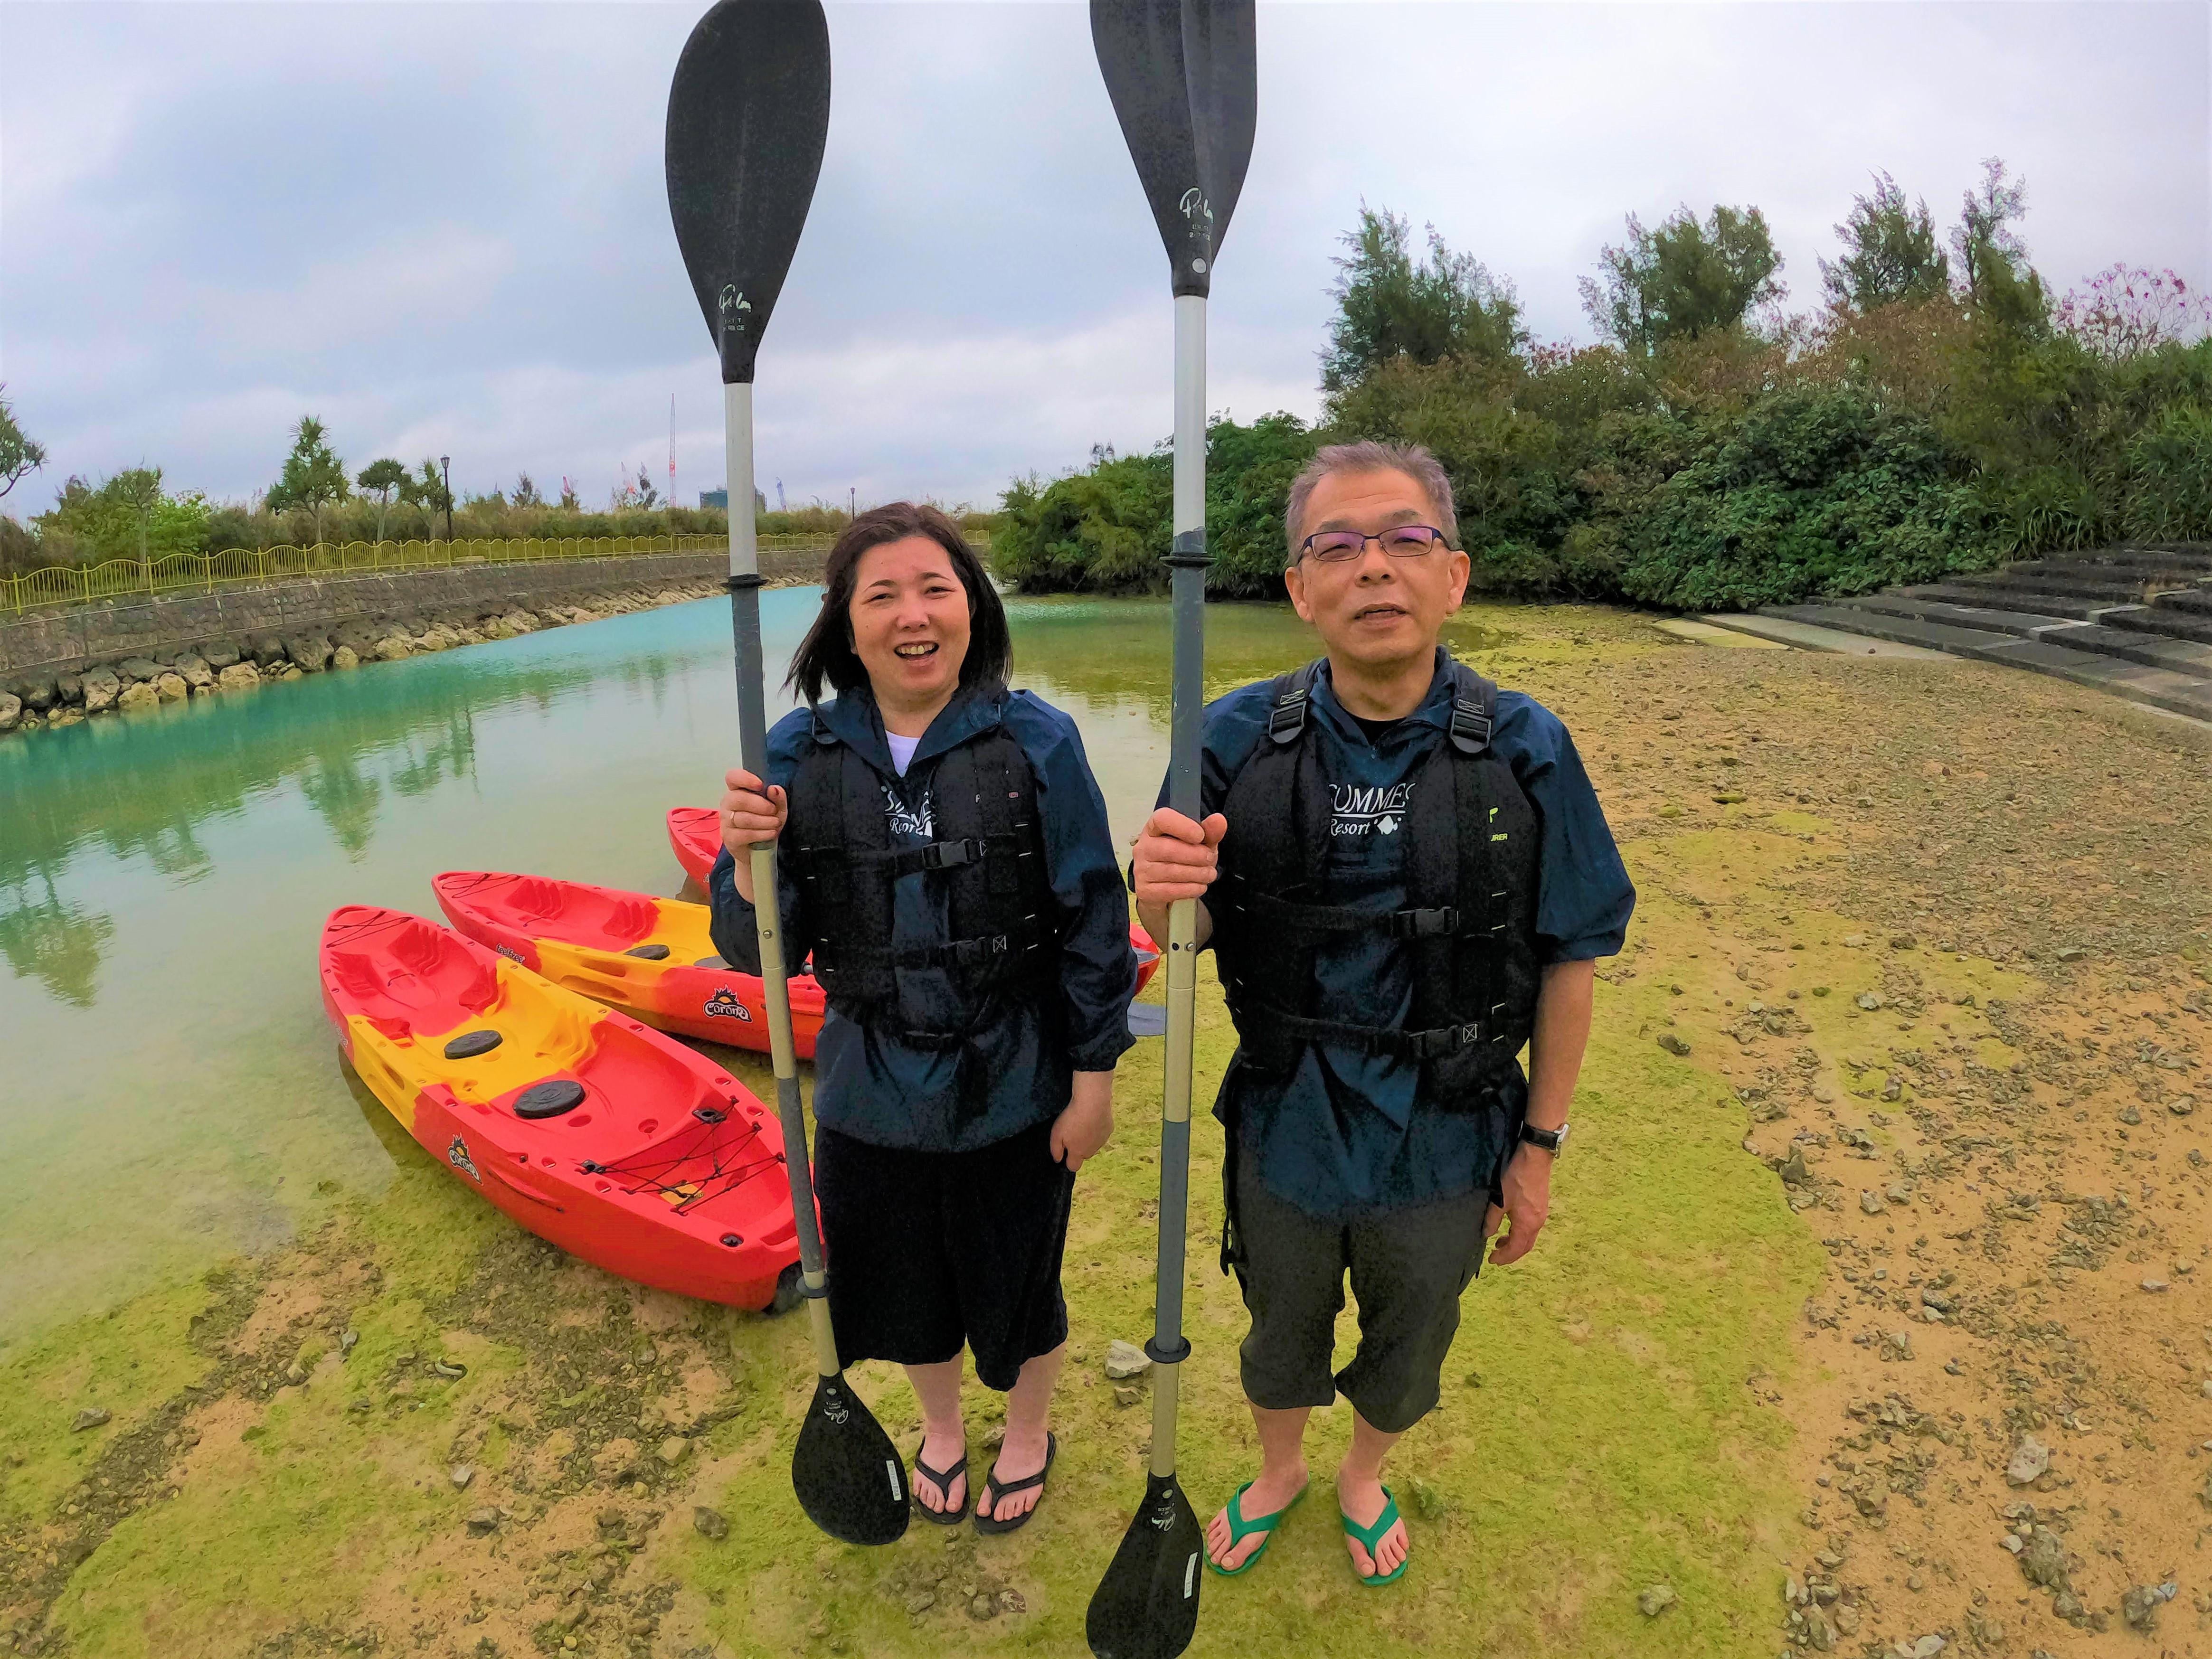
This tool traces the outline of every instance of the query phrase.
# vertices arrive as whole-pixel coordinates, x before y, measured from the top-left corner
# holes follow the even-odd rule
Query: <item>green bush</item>
[[[1102,447],[1089,470],[1045,483],[1035,477],[1017,481],[1005,491],[991,557],[998,574],[1025,592],[1082,592],[1121,593],[1164,591],[1168,582],[1167,556],[1172,540],[1173,461],[1164,445],[1149,454],[1118,457]],[[1285,545],[1283,511],[1289,483],[1314,452],[1316,435],[1293,416],[1274,413],[1246,426],[1219,420],[1208,428],[1206,528],[1213,561],[1206,588],[1211,598],[1280,597]]]

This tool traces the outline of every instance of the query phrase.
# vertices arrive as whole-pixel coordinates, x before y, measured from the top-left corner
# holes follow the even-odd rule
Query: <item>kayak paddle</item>
[[[1194,819],[1199,817],[1205,570],[1206,306],[1216,252],[1240,192],[1253,143],[1256,106],[1255,0],[1091,0],[1091,32],[1102,73],[1170,262],[1175,310],[1173,543],[1170,556],[1174,635],[1169,805]],[[1155,1328],[1145,1350],[1155,1363],[1150,1471],[1146,1495],[1088,1608],[1085,1635],[1097,1659],[1172,1659],[1187,1647],[1196,1628],[1203,1533],[1175,1474],[1179,1365],[1190,1349],[1182,1333],[1195,983],[1194,902],[1170,906]]]
[[[695,27],[678,62],[667,113],[665,167],[672,216],[684,259],[719,353],[725,397],[730,562],[742,763],[757,777],[767,772],[752,435],[752,396],[756,353],[805,224],[825,145],[830,86],[828,31],[820,0],[719,0]],[[900,1455],[842,1375],[833,1334],[794,1053],[773,842],[750,848],[760,956],[788,1176],[818,1375],[816,1392],[796,1442],[792,1480],[803,1510],[824,1532],[849,1544],[886,1544],[903,1534],[910,1514]]]

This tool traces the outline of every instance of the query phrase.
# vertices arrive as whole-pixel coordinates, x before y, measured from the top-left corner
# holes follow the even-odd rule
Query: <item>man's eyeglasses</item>
[[[1361,556],[1369,540],[1379,543],[1387,556],[1407,558],[1421,556],[1444,542],[1444,532],[1431,526],[1410,524],[1392,526],[1372,535],[1349,530],[1324,531],[1310,535],[1301,544],[1301,555],[1322,562],[1340,562]]]

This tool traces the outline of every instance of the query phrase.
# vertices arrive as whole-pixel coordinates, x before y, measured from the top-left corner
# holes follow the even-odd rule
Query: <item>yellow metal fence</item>
[[[149,561],[117,560],[90,567],[50,567],[14,577],[0,576],[0,609],[21,613],[32,609],[81,605],[105,599],[301,578],[375,572],[617,557],[653,554],[717,553],[727,550],[726,536],[707,534],[556,538],[488,538],[449,541],[362,542],[254,550],[234,548],[210,554],[176,554]],[[828,536],[762,536],[761,551],[827,550]]]

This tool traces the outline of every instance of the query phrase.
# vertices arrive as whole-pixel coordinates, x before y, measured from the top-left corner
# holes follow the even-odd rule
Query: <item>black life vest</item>
[[[941,969],[976,1020],[992,997],[1028,998],[1056,985],[1060,931],[1042,838],[1036,777],[1019,744],[999,724],[969,738],[938,759],[930,775],[933,840],[926,846],[893,848],[886,796],[899,786],[816,720],[811,749],[792,779],[786,855],[802,892],[814,938],[812,971],[831,1006],[856,1023],[884,1024],[898,1006],[897,969]],[[944,891],[948,928],[941,941],[894,948],[894,884],[917,871],[930,872]],[[963,1032],[900,1030],[900,1040],[924,1048],[958,1047]]]
[[[1408,908],[1389,911],[1334,902],[1326,881],[1331,803],[1311,743],[1302,743],[1318,660],[1274,681],[1267,738],[1232,783],[1223,809],[1228,820],[1220,883],[1209,900],[1220,975],[1246,1062],[1267,1073],[1288,1073],[1309,1043],[1324,1043],[1417,1060],[1424,1066],[1424,1097],[1444,1109],[1475,1109],[1531,1036],[1541,972],[1534,927],[1540,862],[1538,814],[1508,765],[1489,746],[1498,687],[1461,663],[1448,664],[1455,684],[1449,732],[1415,769],[1401,830]],[[1324,939],[1370,931],[1406,941],[1413,954],[1413,1012],[1404,1029],[1352,1024],[1315,1006],[1314,956]]]

